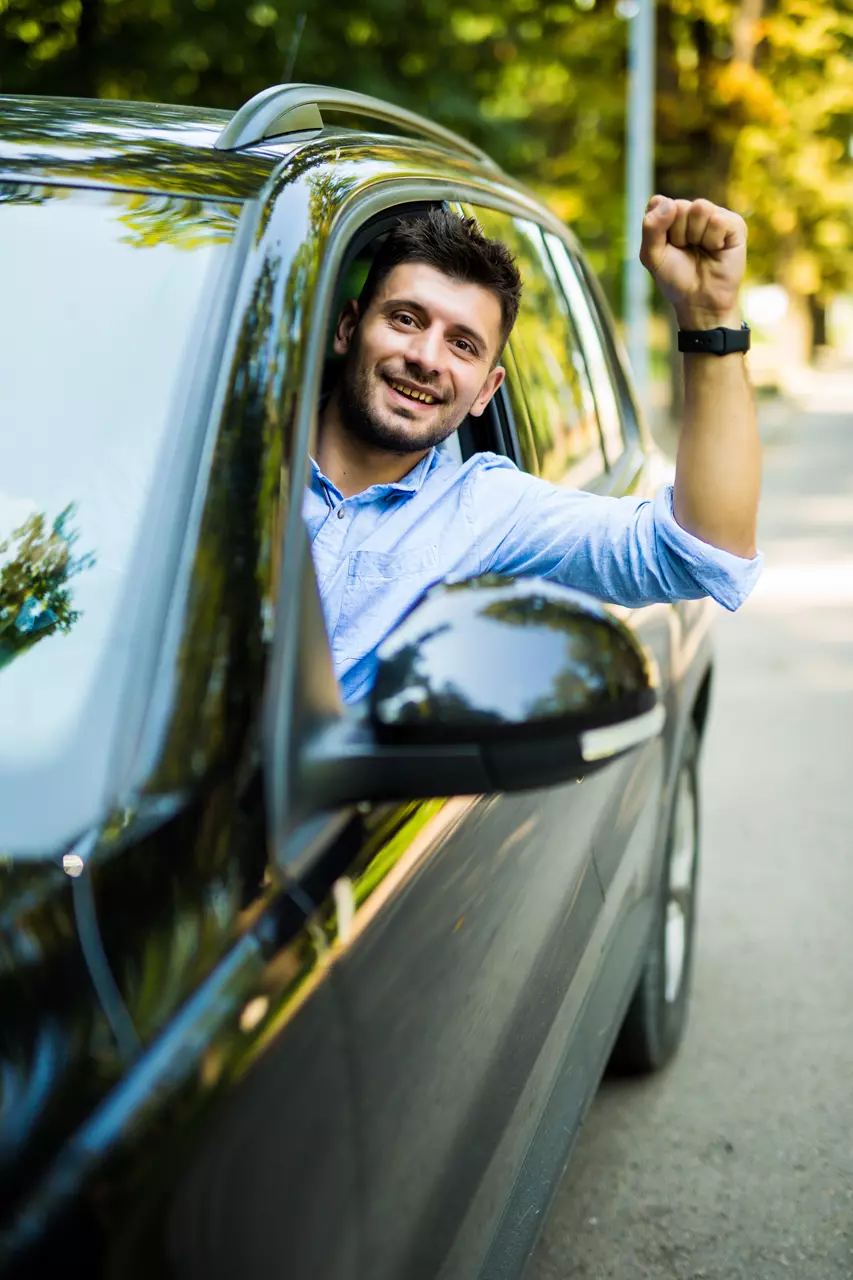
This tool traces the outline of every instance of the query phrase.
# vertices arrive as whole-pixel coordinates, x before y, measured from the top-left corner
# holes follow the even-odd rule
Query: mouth
[[[396,397],[410,405],[418,405],[429,407],[440,403],[442,399],[427,389],[418,387],[409,383],[385,376],[384,380]]]

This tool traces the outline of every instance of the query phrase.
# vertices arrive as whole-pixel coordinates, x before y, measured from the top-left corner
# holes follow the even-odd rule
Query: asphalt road
[[[835,373],[802,384],[800,412],[767,415],[760,544],[766,555],[766,570],[753,597],[737,615],[719,615],[717,682],[704,760],[703,868],[698,949],[690,1025],[680,1055],[661,1076],[637,1082],[605,1081],[574,1151],[530,1267],[529,1280],[845,1280],[853,1276],[853,376]]]

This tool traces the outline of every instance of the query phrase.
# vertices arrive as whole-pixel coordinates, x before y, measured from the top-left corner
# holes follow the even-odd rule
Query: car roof
[[[86,99],[0,96],[0,177],[193,195],[209,198],[244,200],[256,195],[294,145],[284,140],[242,150],[220,151],[213,146],[232,116],[231,112],[196,107]]]
[[[313,165],[337,147],[361,142],[377,161],[384,145],[446,156],[450,164],[508,181],[487,156],[469,143],[426,120],[372,99],[342,92],[340,97],[375,104],[379,119],[392,123],[396,136],[348,127],[331,127],[311,102],[318,127],[298,130],[301,106],[286,113],[297,118],[297,129],[279,119],[271,137],[258,122],[258,103],[272,96],[272,117],[276,117],[276,94],[292,95],[302,89],[310,99],[312,86],[279,86],[258,95],[236,113],[209,108],[109,100],[0,95],[0,179],[64,183],[219,199],[247,200],[258,194],[276,169],[310,140]]]

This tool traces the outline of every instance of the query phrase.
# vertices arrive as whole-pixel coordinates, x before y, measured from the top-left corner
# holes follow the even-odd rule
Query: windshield
[[[0,659],[0,773],[18,772],[62,753],[71,743],[105,656],[133,642],[120,614],[145,511],[160,482],[170,436],[182,429],[180,407],[203,331],[209,318],[242,206],[163,196],[4,183],[0,185]]]

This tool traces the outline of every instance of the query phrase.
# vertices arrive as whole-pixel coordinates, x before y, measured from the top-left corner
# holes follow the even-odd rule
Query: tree
[[[753,279],[782,282],[796,299],[809,300],[813,317],[835,292],[853,287],[853,167],[848,150],[853,129],[853,12],[847,3],[827,4],[813,0],[670,0],[659,24],[658,162],[661,188],[674,195],[705,195],[735,207],[747,217],[750,235],[750,271]]]
[[[422,112],[472,138],[510,172],[530,184],[577,230],[610,296],[617,304],[623,252],[624,126],[627,32],[614,0],[505,0],[498,8],[489,0],[364,0],[358,5],[309,6],[301,0],[67,0],[0,0],[0,91],[157,100],[233,108],[262,88],[288,78],[358,89]],[[847,0],[661,0],[658,7],[657,187],[673,195],[704,195],[742,210],[751,226],[751,271],[758,280],[778,279],[819,306],[853,281],[853,168],[848,152],[853,123],[853,15]]]

